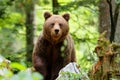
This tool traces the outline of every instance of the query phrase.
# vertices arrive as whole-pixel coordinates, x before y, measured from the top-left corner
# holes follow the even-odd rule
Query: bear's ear
[[[50,16],[51,18],[51,14],[49,12],[45,12],[44,15],[45,20],[47,20]]]
[[[62,15],[65,20],[68,21],[69,21],[70,15],[67,13],[66,13]]]

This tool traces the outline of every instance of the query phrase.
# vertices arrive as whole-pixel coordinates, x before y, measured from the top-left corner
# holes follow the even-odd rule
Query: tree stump
[[[100,35],[97,45],[95,49],[95,53],[96,53],[99,59],[97,62],[93,67],[91,73],[90,71],[90,76],[91,80],[114,80],[112,79],[116,80],[120,80],[120,44],[114,43],[109,43],[111,42],[104,37],[105,35],[105,33],[104,33]]]

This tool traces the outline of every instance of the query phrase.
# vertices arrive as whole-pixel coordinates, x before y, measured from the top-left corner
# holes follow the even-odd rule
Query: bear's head
[[[53,15],[48,12],[45,12],[44,14],[45,22],[43,28],[43,35],[46,39],[52,43],[56,44],[57,43],[64,40],[65,38],[68,34],[69,30],[69,26],[68,22],[70,17],[68,13],[66,13],[62,15]]]

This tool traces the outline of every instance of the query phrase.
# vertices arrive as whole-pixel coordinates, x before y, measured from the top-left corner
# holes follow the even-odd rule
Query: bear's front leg
[[[33,63],[35,70],[39,72],[44,76],[44,80],[47,80],[45,79],[47,76],[47,71],[46,60],[45,62],[44,58],[40,58],[39,56],[33,55]]]

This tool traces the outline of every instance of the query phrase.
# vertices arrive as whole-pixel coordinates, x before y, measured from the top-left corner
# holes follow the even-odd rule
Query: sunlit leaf
[[[37,72],[33,72],[35,73],[32,73],[32,76],[33,80],[40,80],[41,79],[42,80],[43,78],[44,77]]]
[[[19,70],[25,70],[27,68],[21,64],[16,62],[13,62],[9,65],[13,68],[15,68]]]

